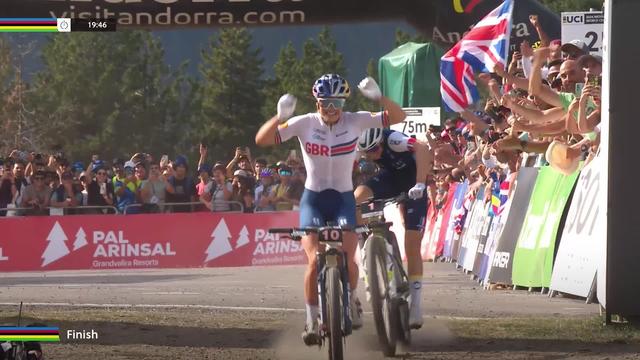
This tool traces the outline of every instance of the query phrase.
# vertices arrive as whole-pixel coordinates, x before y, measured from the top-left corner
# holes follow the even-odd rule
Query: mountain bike
[[[364,242],[364,269],[366,276],[366,281],[378,337],[382,347],[383,353],[387,356],[394,356],[396,351],[396,345],[398,341],[406,345],[410,344],[411,340],[409,321],[409,306],[408,301],[410,289],[408,276],[404,268],[396,237],[390,229],[392,222],[386,222],[384,215],[384,206],[391,204],[401,204],[408,199],[405,193],[389,199],[368,200],[359,205],[365,225],[358,226],[355,231],[363,234]]]
[[[303,236],[313,233],[318,234],[319,245],[324,245],[324,252],[317,252],[317,272],[318,292],[320,308],[320,316],[318,329],[321,347],[326,340],[328,343],[328,355],[331,360],[343,360],[343,339],[352,333],[352,325],[349,306],[350,302],[349,295],[349,278],[346,255],[339,247],[343,241],[343,231],[348,230],[341,226],[329,226],[314,228],[275,228],[269,229],[269,233],[285,234],[290,240],[300,241]]]

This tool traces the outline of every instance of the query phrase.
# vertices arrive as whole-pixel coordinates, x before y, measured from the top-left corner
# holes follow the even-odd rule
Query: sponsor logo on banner
[[[458,13],[471,13],[476,6],[484,0],[469,0],[466,5],[466,6],[463,7],[462,2],[462,0],[452,0],[452,4],[455,12]]]
[[[0,261],[8,261],[9,259],[9,257],[8,256],[4,256],[3,253],[3,249],[4,248],[0,247]]]
[[[160,264],[157,257],[177,255],[170,242],[160,243],[145,242],[139,243],[131,243],[126,237],[123,230],[94,230],[91,234],[92,261],[91,268],[147,267],[156,267]],[[44,267],[65,257],[89,245],[85,230],[81,227],[76,230],[72,250],[67,246],[68,236],[57,220],[46,238],[47,245],[41,257],[43,261],[41,267]]]
[[[41,257],[43,260],[42,267],[44,267],[51,263],[64,257],[70,253],[66,243],[68,239],[64,231],[57,220],[46,238],[48,244],[43,253]]]
[[[252,248],[251,257],[251,265],[297,264],[304,261],[304,254],[299,243],[289,239],[281,238],[280,234],[269,234],[268,229],[256,228],[253,234],[253,241],[256,245]],[[211,234],[212,240],[205,252],[206,256],[205,263],[245,247],[251,243],[251,234],[245,224],[235,238],[235,246],[232,246],[231,241],[234,237],[223,217],[216,226]]]
[[[508,268],[510,259],[510,253],[508,252],[496,252],[494,256],[493,262],[493,266],[495,267],[507,269]]]
[[[294,264],[304,262],[306,257],[301,246],[300,242],[295,241],[281,237],[281,234],[270,234],[267,229],[255,229],[255,239],[256,245],[252,255],[253,256],[251,265]]]

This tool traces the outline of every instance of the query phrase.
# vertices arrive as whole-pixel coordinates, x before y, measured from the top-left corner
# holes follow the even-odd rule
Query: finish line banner
[[[500,4],[502,0],[353,0],[347,2],[339,0],[125,0],[0,0],[0,18],[48,18],[117,19],[119,29],[128,27],[163,28],[190,27],[246,26],[325,24],[350,22],[406,20],[434,41],[445,47],[451,47],[462,38],[462,34]],[[510,42],[513,51],[525,39],[532,43],[538,41],[536,31],[529,21],[529,14],[537,14],[544,29],[552,39],[560,37],[560,17],[535,0],[517,0],[514,6],[512,38]]]
[[[260,214],[207,213],[184,214],[106,215],[87,215],[44,217],[19,217],[0,219],[4,233],[0,241],[0,271],[35,271],[85,269],[185,268],[206,267],[228,267],[297,264],[306,264],[306,257],[299,243],[268,233],[268,228],[298,226],[298,212],[283,212]]]

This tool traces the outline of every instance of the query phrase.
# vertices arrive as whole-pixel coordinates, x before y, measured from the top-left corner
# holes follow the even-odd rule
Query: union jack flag
[[[480,72],[491,72],[497,64],[506,65],[508,55],[509,41],[511,29],[511,17],[514,0],[505,0],[500,6],[492,11],[479,22],[452,48],[441,58],[441,92],[443,101],[448,111],[460,112],[479,99],[479,95],[474,77],[474,70]]]

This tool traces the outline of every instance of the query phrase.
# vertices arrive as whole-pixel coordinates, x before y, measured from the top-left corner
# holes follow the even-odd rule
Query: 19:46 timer
[[[88,21],[87,25],[89,30],[106,30],[109,26],[107,22],[108,21],[98,21],[90,20],[92,21]]]

